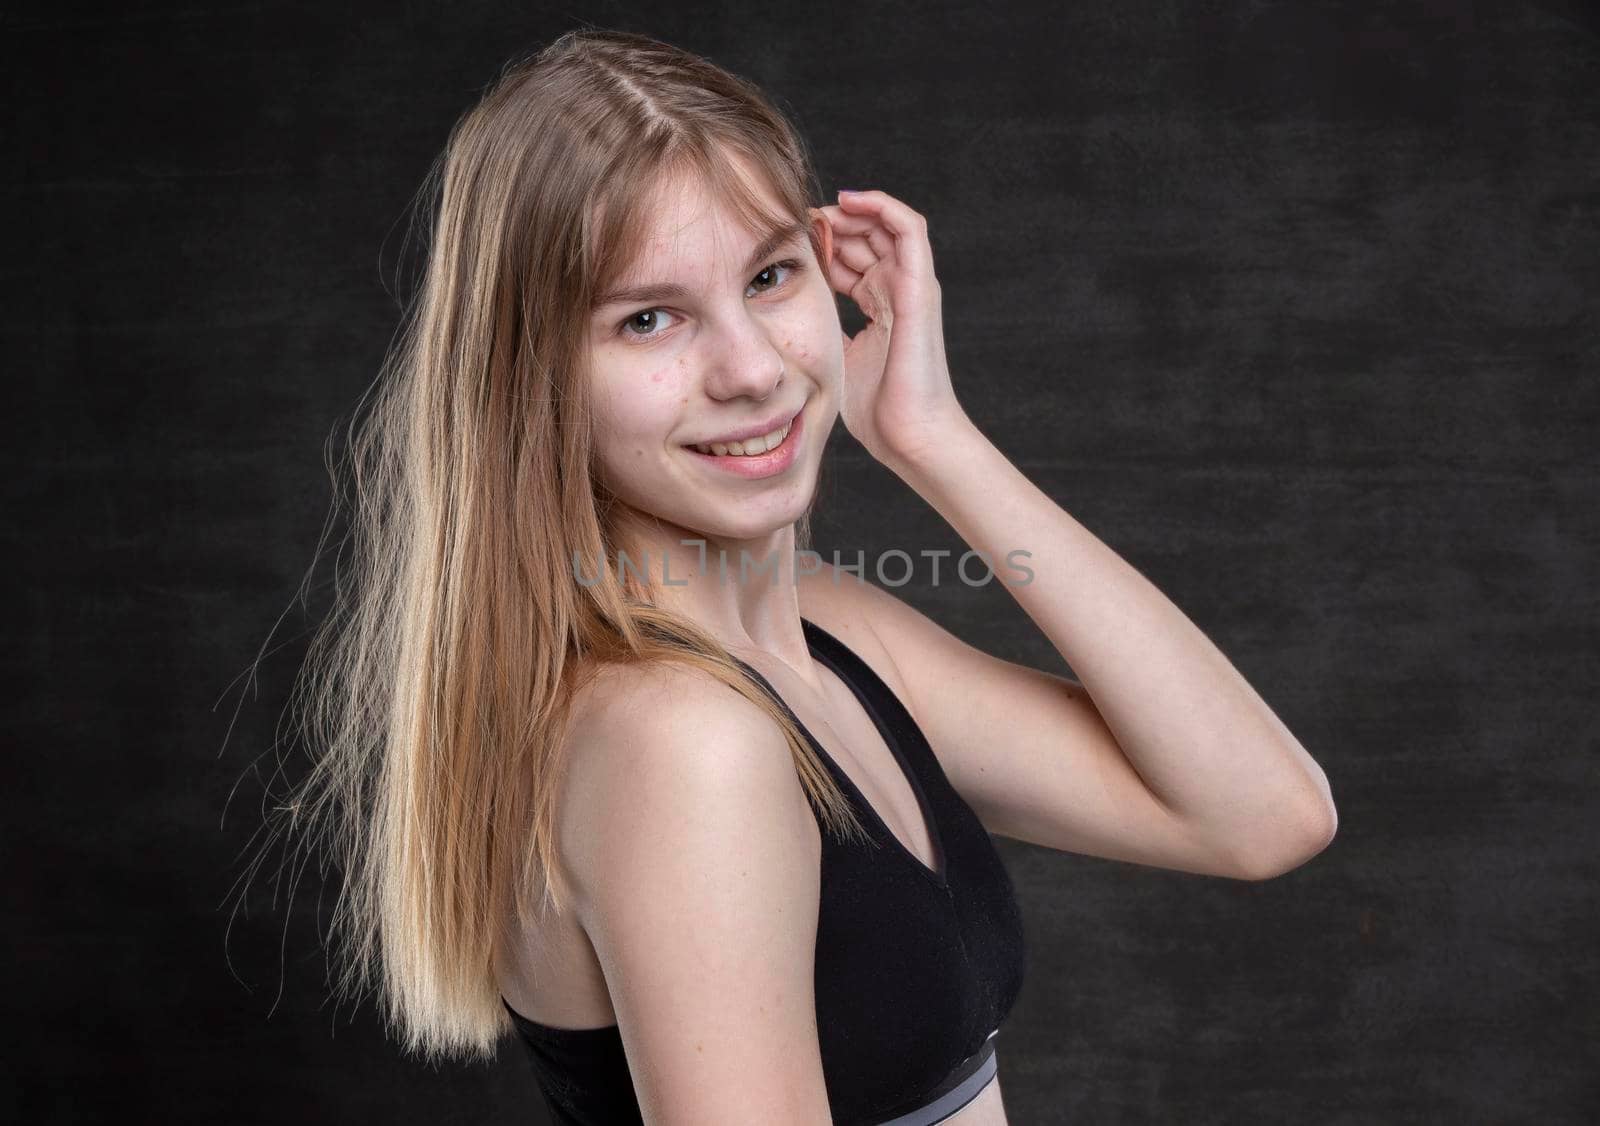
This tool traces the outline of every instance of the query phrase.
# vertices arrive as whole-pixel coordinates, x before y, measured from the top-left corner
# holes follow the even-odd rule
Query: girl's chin
[[[770,507],[763,506],[760,512],[753,511],[751,505],[735,506],[709,503],[695,512],[660,516],[653,534],[655,542],[678,543],[680,539],[690,541],[681,549],[692,556],[699,544],[764,543],[774,535],[791,528],[806,514],[807,504],[798,501]],[[752,564],[764,562],[753,558]]]

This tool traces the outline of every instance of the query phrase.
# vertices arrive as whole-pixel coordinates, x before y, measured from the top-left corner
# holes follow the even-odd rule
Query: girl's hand
[[[944,349],[940,286],[935,277],[925,218],[910,207],[880,190],[840,194],[840,205],[819,208],[832,228],[833,255],[825,267],[832,288],[854,300],[871,322],[853,338],[845,333],[845,368],[840,413],[849,432],[876,458],[893,469],[939,447],[951,430],[968,422],[955,396]]]

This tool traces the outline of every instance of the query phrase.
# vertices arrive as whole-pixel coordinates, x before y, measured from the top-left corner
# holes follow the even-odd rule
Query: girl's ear
[[[818,208],[808,208],[808,213],[818,234],[818,240],[822,250],[820,265],[826,270],[833,256],[832,235],[831,225],[826,216],[825,212]]]

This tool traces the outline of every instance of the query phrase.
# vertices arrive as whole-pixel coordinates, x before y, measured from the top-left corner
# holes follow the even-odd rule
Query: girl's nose
[[[730,343],[710,358],[705,379],[707,393],[719,399],[745,397],[758,401],[766,399],[784,377],[784,358],[761,327],[749,325],[739,340]]]

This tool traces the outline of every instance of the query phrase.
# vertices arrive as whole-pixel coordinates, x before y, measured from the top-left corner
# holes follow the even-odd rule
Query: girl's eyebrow
[[[684,300],[693,296],[686,286],[674,282],[658,282],[613,290],[601,295],[592,305],[593,310],[598,311],[617,304]],[[744,272],[749,273],[764,264],[765,259],[794,240],[808,233],[807,225],[796,223],[775,229],[763,238],[752,251]]]

